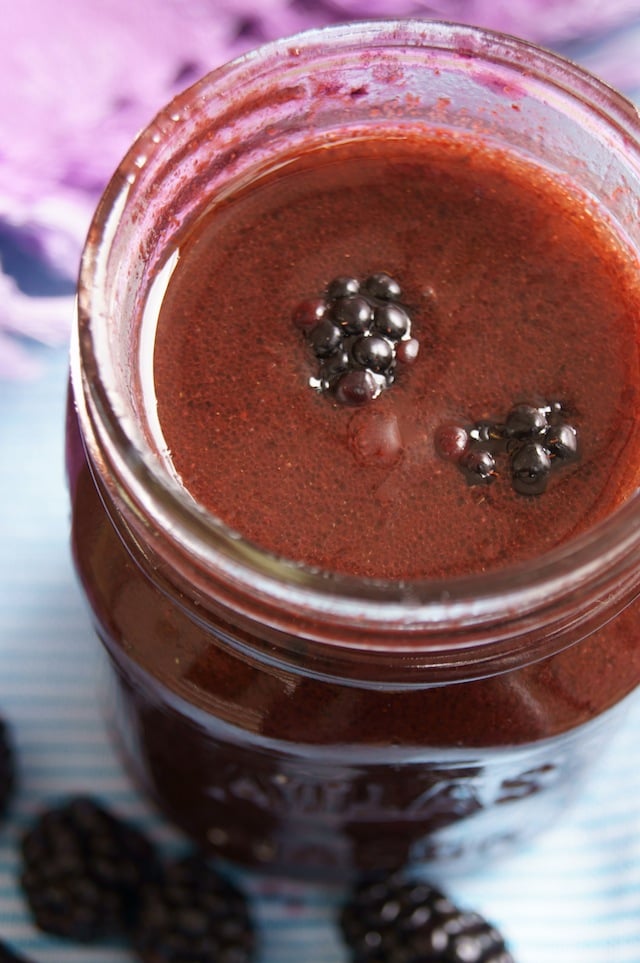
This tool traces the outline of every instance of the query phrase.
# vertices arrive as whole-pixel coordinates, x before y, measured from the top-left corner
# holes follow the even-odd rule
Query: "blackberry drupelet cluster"
[[[243,894],[227,879],[216,871],[208,862],[196,855],[175,862],[167,866],[160,880],[144,889],[136,932],[134,938],[136,952],[144,963],[249,963],[254,955],[254,934],[247,902]]]
[[[242,891],[203,854],[197,851],[174,861],[161,860],[146,837],[90,798],[82,796],[42,813],[23,840],[23,885],[37,925],[46,932],[84,943],[122,933],[142,963],[251,963],[256,957],[256,936],[248,899]],[[515,963],[501,933],[478,913],[463,910],[441,891],[425,881],[413,881],[400,872],[363,879],[355,885],[340,911],[339,929],[352,963]],[[0,963],[31,963],[0,940]]]
[[[254,931],[247,901],[242,892],[215,869],[202,854],[195,853],[173,862],[162,860],[146,836],[89,797],[76,796],[64,804],[44,811],[23,838],[22,886],[36,925],[42,930],[75,942],[88,943],[124,935],[143,963],[250,963],[254,955]],[[0,963],[28,963],[0,943]]]
[[[7,944],[0,939],[0,963],[31,963],[31,960],[15,951]]]
[[[9,723],[0,716],[0,819],[6,815],[16,784],[16,763]]]
[[[560,402],[539,405],[517,404],[510,409],[504,422],[480,421],[469,427],[458,425],[442,425],[436,435],[436,447],[442,456],[457,463],[471,484],[489,484],[499,475],[499,459],[506,460],[513,490],[524,495],[540,495],[546,490],[551,474],[557,467],[575,460],[578,456],[578,437],[576,428],[567,421]]]
[[[377,397],[395,381],[397,363],[412,363],[418,352],[418,341],[411,334],[411,318],[407,307],[401,303],[402,292],[399,283],[387,273],[373,273],[362,281],[354,277],[338,277],[332,280],[321,297],[305,301],[298,305],[293,314],[293,321],[304,333],[317,365],[316,374],[310,378],[311,386],[342,404],[356,406],[365,404]]]
[[[90,797],[79,796],[41,814],[22,840],[23,867],[21,883],[34,919],[39,929],[80,942],[91,942],[131,929],[136,920],[139,896],[143,885],[155,876],[159,867],[154,848],[142,833],[110,813]]]
[[[427,883],[408,880],[399,873],[388,878],[364,879],[355,886],[341,914],[341,929],[353,963],[515,963],[499,931],[479,914],[461,909],[439,890]]]

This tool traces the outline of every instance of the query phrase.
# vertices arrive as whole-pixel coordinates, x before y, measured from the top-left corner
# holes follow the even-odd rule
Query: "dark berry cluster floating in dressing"
[[[551,474],[559,466],[575,460],[578,456],[578,438],[576,428],[567,421],[560,402],[543,405],[519,404],[512,406],[504,422],[480,421],[469,427],[458,425],[442,425],[436,435],[436,447],[442,456],[457,463],[470,483],[491,483],[499,474],[499,459],[506,460],[512,486],[517,493],[537,496],[545,491]]]
[[[321,297],[307,300],[298,305],[293,314],[294,323],[304,333],[317,364],[316,374],[310,378],[310,386],[343,404],[355,406],[365,404],[378,396],[395,381],[397,363],[411,363],[418,354],[418,341],[411,335],[411,318],[407,307],[401,303],[402,292],[399,283],[388,274],[380,272],[369,275],[363,282],[354,277],[337,277],[330,282]]]

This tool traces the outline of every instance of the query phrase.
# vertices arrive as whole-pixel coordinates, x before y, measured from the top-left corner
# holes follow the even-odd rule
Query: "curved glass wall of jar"
[[[482,139],[532,159],[594,196],[632,251],[640,250],[640,123],[634,106],[579,68],[529,44],[469,27],[425,21],[377,22],[324,29],[272,44],[212,73],[171,103],[140,136],[116,172],[96,212],[84,254],[78,293],[78,321],[71,354],[73,399],[68,437],[75,563],[114,671],[116,727],[132,770],[177,824],[231,858],[281,871],[330,872],[395,865],[407,859],[479,860],[548,823],[568,799],[640,676],[637,636],[640,548],[640,495],[632,495],[618,512],[579,538],[533,562],[492,574],[443,582],[371,582],[312,571],[259,550],[194,503],[179,483],[156,429],[151,367],[158,302],[181,240],[199,214],[299,149],[367,136],[372,127],[393,137],[435,127]]]
[[[633,499],[617,517],[586,538],[522,572],[443,585],[371,585],[311,573],[268,556],[238,539],[191,502],[174,478],[164,453],[157,445],[145,400],[153,322],[140,324],[155,282],[186,225],[211,203],[277,163],[278,154],[312,142],[326,144],[365,133],[373,124],[394,134],[428,125],[471,133],[520,151],[579,182],[608,208],[614,223],[637,245],[640,186],[636,111],[624,99],[570,64],[527,44],[464,27],[415,21],[332,28],[274,44],[210,75],[171,104],[139,139],[116,174],[100,205],[85,252],[79,291],[79,332],[73,373],[83,429],[92,460],[105,467],[100,479],[120,507],[132,540],[152,543],[169,578],[205,607],[208,597],[266,628],[271,641],[286,641],[293,613],[297,635],[354,649],[363,643],[370,666],[364,672],[388,676],[387,642],[406,653],[412,669],[426,649],[441,675],[492,671],[503,658],[509,662],[515,639],[521,638],[536,657],[548,651],[547,643],[533,638],[541,609],[554,637],[572,641],[591,626],[592,603],[567,615],[563,606],[572,591],[611,597],[612,606],[622,607],[634,592],[640,533],[638,507]],[[336,647],[329,661],[342,658]],[[151,536],[163,532],[161,545]]]

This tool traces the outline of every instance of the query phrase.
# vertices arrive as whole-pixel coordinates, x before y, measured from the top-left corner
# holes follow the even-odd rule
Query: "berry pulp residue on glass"
[[[293,158],[206,212],[185,239],[160,312],[154,370],[160,424],[176,470],[190,494],[248,539],[277,554],[327,570],[390,578],[445,577],[500,568],[560,545],[611,512],[637,486],[640,441],[634,413],[638,402],[640,289],[635,262],[591,200],[528,162],[471,141],[416,136],[341,143]],[[321,323],[329,284],[337,279],[363,281],[382,272],[398,283],[419,351],[410,365],[396,364],[392,387],[358,408],[309,388],[310,366],[320,360],[291,321],[297,306],[307,303],[309,325]],[[465,432],[505,415],[520,404],[540,409],[561,399],[562,419],[579,437],[579,456],[560,463],[540,437],[513,452],[474,443],[464,455],[478,462],[473,471],[499,474],[495,484],[465,485],[457,458],[443,458],[434,439],[444,424]],[[360,289],[342,293],[355,317],[368,311]],[[545,486],[541,498],[521,494],[528,477]],[[384,367],[382,345],[374,365]]]

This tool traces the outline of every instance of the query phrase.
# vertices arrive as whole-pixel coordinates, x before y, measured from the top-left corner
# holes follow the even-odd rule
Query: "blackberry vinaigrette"
[[[615,238],[596,220],[585,199],[532,165],[469,139],[424,136],[402,139],[361,139],[294,157],[204,215],[183,244],[160,310],[155,348],[155,380],[160,426],[176,470],[191,495],[244,537],[273,553],[326,571],[389,579],[445,578],[492,570],[541,554],[608,515],[637,483],[639,429],[633,418],[640,295],[638,279]],[[470,481],[499,479],[500,483],[467,490],[457,469],[438,456],[438,431],[450,423],[468,426],[473,442],[464,454]],[[555,455],[551,433],[560,431],[575,442],[572,458]],[[367,295],[382,270],[396,291],[394,298]],[[420,346],[410,364],[397,359],[397,351],[410,341]],[[354,457],[354,446],[372,433],[370,457]],[[357,396],[343,399],[342,385],[355,376]]]
[[[383,22],[332,28],[276,43],[209,76],[166,108],[123,162],[98,210],[83,262],[67,436],[74,560],[111,668],[111,717],[127,765],[166,813],[200,843],[229,859],[275,872],[328,878],[426,863],[456,869],[476,866],[531,836],[561,812],[604,747],[640,678],[639,334],[640,318],[640,128],[628,103],[571,64],[515,39],[446,23]]]

